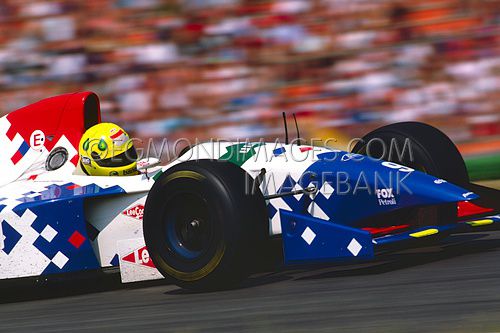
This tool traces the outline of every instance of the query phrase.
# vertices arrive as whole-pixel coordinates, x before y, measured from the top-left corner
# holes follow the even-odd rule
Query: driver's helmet
[[[137,174],[136,162],[137,158],[137,154],[132,141],[127,133],[122,128],[115,124],[111,123],[100,123],[89,128],[82,137],[79,144],[80,166],[87,175],[94,176],[125,176]]]

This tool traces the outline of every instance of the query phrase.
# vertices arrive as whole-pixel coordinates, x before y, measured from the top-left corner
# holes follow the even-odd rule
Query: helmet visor
[[[137,161],[137,154],[133,145],[128,150],[122,153],[112,157],[104,159],[96,158],[92,156],[94,158],[94,162],[101,167],[113,168],[114,167],[121,167],[129,165]]]

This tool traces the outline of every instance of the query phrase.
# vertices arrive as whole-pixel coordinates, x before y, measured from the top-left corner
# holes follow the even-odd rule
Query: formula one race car
[[[166,278],[183,287],[195,289],[225,288],[236,284],[253,271],[255,264],[267,257],[267,242],[276,235],[282,241],[284,264],[342,261],[372,258],[381,251],[428,243],[424,240],[438,240],[452,233],[491,229],[500,224],[498,191],[471,184],[462,157],[451,141],[440,131],[428,125],[414,122],[391,124],[369,133],[348,152],[306,145],[299,141],[283,144],[259,142],[206,142],[185,149],[178,158],[163,167],[144,162],[140,174],[120,177],[110,176],[95,177],[74,173],[79,159],[77,149],[79,141],[85,130],[100,122],[99,100],[94,93],[87,92],[52,97],[12,112],[0,120],[0,279],[47,276],[53,274],[88,271],[119,267],[124,282]]]

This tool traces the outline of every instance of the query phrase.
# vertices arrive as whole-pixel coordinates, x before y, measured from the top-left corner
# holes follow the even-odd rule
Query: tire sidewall
[[[397,154],[390,155],[390,149],[385,151],[386,156],[372,156],[374,157],[404,165],[414,168],[439,178],[445,179],[458,185],[467,184],[469,180],[464,161],[453,142],[443,133],[430,125],[416,122],[405,122],[384,126],[369,133],[359,142],[355,146],[352,151],[360,153],[369,141],[375,139],[382,140],[386,146],[391,147],[391,140],[396,140],[399,147],[404,147],[406,140],[409,139],[411,152],[413,156],[413,160],[395,158]],[[456,219],[457,213],[457,205],[453,204],[404,209],[394,213],[396,221],[405,211],[409,212],[409,224],[420,226],[439,224],[445,224]]]
[[[166,171],[156,182],[150,192],[145,204],[144,227],[144,235],[152,260],[162,274],[171,278],[179,285],[192,289],[210,289],[228,286],[232,283],[239,280],[250,272],[249,258],[252,248],[257,246],[262,236],[262,230],[268,230],[256,227],[263,222],[265,206],[264,200],[260,192],[253,195],[247,195],[243,192],[245,171],[235,165],[228,165],[229,162],[207,161],[189,161],[177,165]],[[198,193],[206,200],[210,211],[211,217],[216,225],[216,244],[207,255],[192,263],[191,269],[179,269],[172,257],[164,239],[163,214],[172,196],[185,192]]]

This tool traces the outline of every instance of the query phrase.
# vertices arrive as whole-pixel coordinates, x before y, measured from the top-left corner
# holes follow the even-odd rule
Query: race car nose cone
[[[405,188],[407,188],[412,192],[410,196],[419,201],[423,201],[422,204],[436,204],[450,202],[468,201],[480,198],[477,194],[447,181],[415,170],[409,178],[405,182]]]

